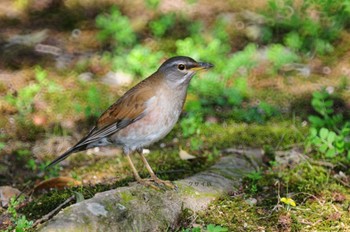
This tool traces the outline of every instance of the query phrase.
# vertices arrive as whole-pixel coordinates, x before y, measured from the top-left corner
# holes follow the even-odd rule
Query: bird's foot
[[[159,179],[158,177],[154,177],[156,178],[152,178],[154,182],[158,184],[159,185],[161,185],[173,190],[176,190],[177,188],[178,187],[171,182],[171,181]]]
[[[143,179],[137,180],[138,183],[148,187],[150,187],[156,190],[164,190],[168,189],[175,190],[177,189],[177,186],[172,183],[172,182],[164,180],[162,180],[158,178],[150,178],[148,179]]]

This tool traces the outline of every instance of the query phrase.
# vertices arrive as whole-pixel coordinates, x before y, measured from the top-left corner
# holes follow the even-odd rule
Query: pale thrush
[[[153,183],[174,187],[171,183],[160,179],[156,176],[142,153],[142,149],[165,137],[172,129],[178,120],[182,110],[186,97],[189,84],[196,71],[206,69],[213,67],[211,63],[197,62],[190,57],[178,56],[166,60],[155,73],[139,83],[128,91],[112,105],[100,116],[92,130],[74,146],[50,163],[48,167],[56,164],[63,160],[73,153],[95,147],[113,145],[122,147],[124,153],[132,169],[135,179],[140,183],[153,186]],[[136,151],[139,153],[143,162],[151,176],[151,179],[141,179],[131,160],[129,155]]]

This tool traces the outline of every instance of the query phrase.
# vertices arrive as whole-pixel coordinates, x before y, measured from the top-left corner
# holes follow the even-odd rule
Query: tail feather
[[[60,156],[54,160],[48,165],[44,168],[47,169],[53,166],[67,158],[67,157],[73,153],[84,150],[86,150],[88,146],[92,143],[96,141],[96,139],[88,142],[89,143],[85,143],[85,142],[94,131],[95,131],[96,127],[93,127],[90,132],[84,137],[74,146],[68,150]]]
[[[47,169],[57,164],[65,159],[70,155],[73,153],[83,150],[85,150],[85,147],[87,146],[74,146],[68,150],[60,156],[54,160],[48,165],[44,168]]]

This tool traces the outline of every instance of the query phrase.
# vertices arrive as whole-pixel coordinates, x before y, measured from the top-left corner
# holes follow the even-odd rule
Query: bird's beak
[[[197,65],[194,66],[190,68],[190,70],[197,71],[206,69],[210,69],[210,68],[214,67],[214,65],[210,63],[202,62],[198,62]]]

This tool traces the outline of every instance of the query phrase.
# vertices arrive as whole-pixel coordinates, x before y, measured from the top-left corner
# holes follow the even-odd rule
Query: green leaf
[[[331,144],[334,142],[337,136],[335,132],[331,131],[330,131],[327,138],[328,143]]]
[[[310,131],[310,135],[314,137],[315,136],[317,136],[317,129],[315,128],[311,128]]]
[[[6,144],[2,142],[0,142],[0,152],[6,145]]]
[[[333,105],[333,100],[328,100],[324,102],[324,106],[328,107],[332,107]]]
[[[321,128],[320,130],[320,134],[319,132],[321,138],[325,140],[326,140],[327,136],[328,138],[329,130],[325,128]]]
[[[333,158],[336,154],[336,152],[337,154],[336,149],[330,149],[326,152],[325,156],[328,158]]]
[[[324,126],[325,122],[321,118],[317,116],[312,115],[308,117],[308,119],[313,126],[319,128],[323,126]]]
[[[327,144],[323,144],[319,147],[319,151],[322,151],[320,152],[325,153],[328,148],[328,145]]]
[[[209,224],[206,229],[207,232],[224,232],[228,231],[228,229],[224,227],[218,226],[211,224]]]
[[[293,31],[291,32],[285,36],[284,41],[284,42],[288,47],[293,49],[298,50],[302,47],[303,43],[303,42],[300,36],[297,32]]]

